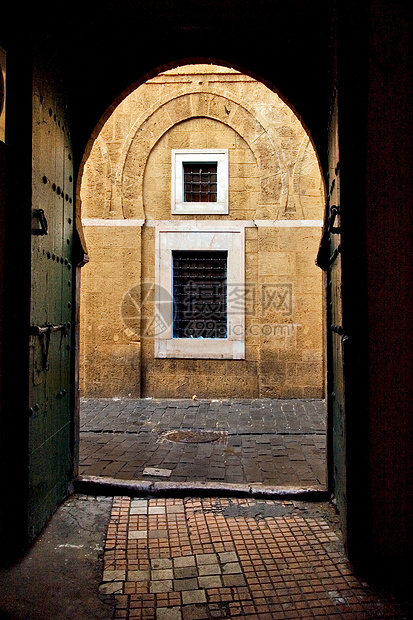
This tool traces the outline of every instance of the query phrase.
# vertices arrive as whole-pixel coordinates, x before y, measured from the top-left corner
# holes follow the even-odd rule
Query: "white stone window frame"
[[[179,226],[157,227],[155,242],[155,324],[162,328],[155,330],[155,358],[220,359],[245,359],[245,227],[218,226],[214,227],[212,221],[203,221],[195,222],[188,221],[177,223]],[[172,254],[173,250],[223,250],[228,252],[227,275],[227,338],[174,338],[172,334],[173,305],[172,292],[173,287]]]
[[[219,215],[228,214],[229,208],[229,172],[228,174],[229,164],[228,149],[172,149],[172,173],[171,210],[172,214],[177,215],[187,214],[194,215],[214,214]],[[217,163],[217,201],[208,203],[204,202],[184,202],[184,182],[183,169],[185,163]]]

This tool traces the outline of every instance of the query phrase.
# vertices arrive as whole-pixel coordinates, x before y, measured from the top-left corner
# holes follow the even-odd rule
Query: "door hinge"
[[[52,325],[38,326],[34,325],[30,327],[30,335],[39,337],[42,348],[42,365],[44,370],[49,370],[48,359],[49,349],[51,334],[60,331],[61,333],[61,338],[66,337],[70,328],[70,322],[65,324]]]
[[[37,326],[30,326],[30,335],[37,336],[44,334],[49,334],[55,332],[62,331],[63,335],[67,335],[68,331],[70,327],[70,323],[53,325]]]

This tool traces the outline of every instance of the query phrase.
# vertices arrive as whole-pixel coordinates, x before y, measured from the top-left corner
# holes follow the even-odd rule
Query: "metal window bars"
[[[184,202],[198,202],[202,203],[209,202],[217,202],[217,162],[207,163],[199,163],[183,163],[184,181]]]
[[[173,338],[227,338],[227,251],[173,251]]]

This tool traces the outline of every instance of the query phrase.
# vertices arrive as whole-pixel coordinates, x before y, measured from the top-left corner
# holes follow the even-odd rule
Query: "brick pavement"
[[[148,467],[163,471],[171,482],[204,482],[245,484],[254,483],[272,486],[289,485],[322,488],[326,485],[325,466],[326,419],[325,404],[322,400],[279,400],[265,399],[209,400],[103,399],[83,398],[81,403],[80,462],[79,473],[84,476],[106,476],[124,480],[162,479],[162,476],[147,476],[144,472]]]
[[[340,540],[334,508],[329,504],[306,504],[302,502],[246,499],[193,498],[179,499],[136,499],[118,497],[113,500],[112,513],[105,544],[103,577],[100,589],[101,594],[115,596],[116,604],[114,619],[181,620],[240,618],[252,620],[268,620],[306,618],[361,620],[398,619],[411,617],[412,608],[406,600],[402,602],[368,584],[356,576],[346,558]]]

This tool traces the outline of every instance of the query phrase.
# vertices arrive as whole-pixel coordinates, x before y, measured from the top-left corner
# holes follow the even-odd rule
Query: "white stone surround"
[[[244,308],[245,254],[244,227],[225,226],[222,231],[220,224],[214,227],[212,222],[203,222],[197,230],[193,222],[187,222],[188,226],[182,226],[183,222],[174,228],[174,222],[165,227],[158,225],[156,229],[155,244],[155,282],[156,286],[155,309],[155,322],[164,325],[164,329],[158,331],[155,336],[155,357],[160,358],[244,359],[245,355],[245,312]],[[227,305],[228,319],[228,335],[226,339],[214,338],[172,338],[172,250],[226,250],[228,254],[227,279],[228,290],[237,290],[237,295],[228,295]]]

